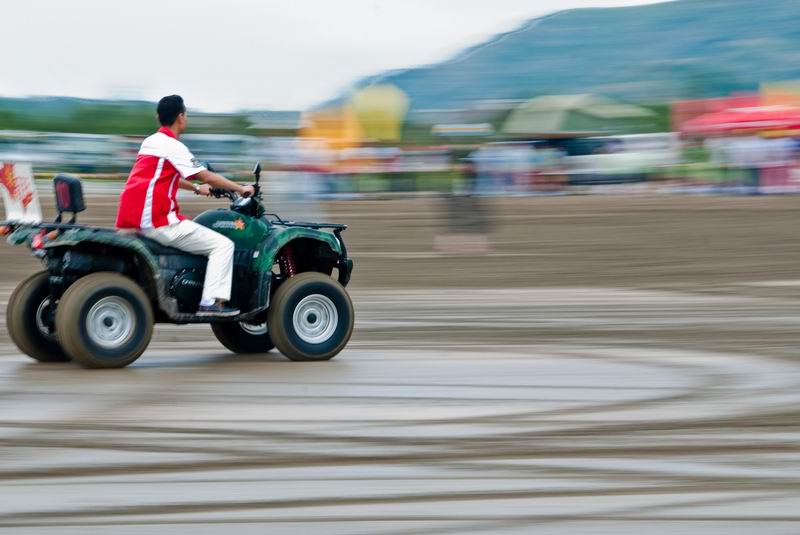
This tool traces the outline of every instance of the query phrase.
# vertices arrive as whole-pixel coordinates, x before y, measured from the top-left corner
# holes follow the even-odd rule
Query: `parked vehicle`
[[[675,133],[648,133],[575,139],[563,144],[567,151],[564,162],[569,174],[569,184],[579,186],[588,185],[627,183],[646,181],[651,172],[680,163],[680,141]]]

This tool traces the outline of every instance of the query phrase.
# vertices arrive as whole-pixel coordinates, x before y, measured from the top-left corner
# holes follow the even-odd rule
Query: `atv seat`
[[[173,247],[165,246],[156,241],[139,234],[136,236],[150,251],[153,255],[158,256],[179,255],[200,256],[198,255],[194,255]]]

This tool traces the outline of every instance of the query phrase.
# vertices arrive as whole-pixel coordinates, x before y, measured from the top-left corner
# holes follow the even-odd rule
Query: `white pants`
[[[226,301],[230,299],[233,270],[234,243],[223,235],[190,220],[183,220],[176,224],[141,231],[145,236],[152,239],[165,246],[171,246],[189,253],[207,256],[208,260],[202,296],[202,305],[209,305],[218,299]]]

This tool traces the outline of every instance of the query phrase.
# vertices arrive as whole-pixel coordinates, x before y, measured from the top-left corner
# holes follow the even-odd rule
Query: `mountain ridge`
[[[352,91],[377,83],[393,83],[410,95],[412,109],[440,109],[464,107],[485,99],[527,98],[538,95],[593,92],[630,100],[662,101],[674,99],[725,95],[731,92],[756,90],[761,81],[800,79],[800,1],[779,1],[766,4],[759,0],[677,0],[637,6],[569,9],[530,19],[513,29],[471,46],[442,61],[417,67],[390,70],[358,80],[345,93],[318,107],[341,101]]]

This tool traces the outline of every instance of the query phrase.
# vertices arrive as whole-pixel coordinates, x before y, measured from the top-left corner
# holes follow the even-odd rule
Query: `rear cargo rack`
[[[118,229],[101,227],[89,227],[85,224],[69,223],[61,223],[55,222],[51,223],[45,222],[41,222],[7,221],[0,221],[0,226],[8,226],[15,229],[24,227],[37,228],[45,230],[62,230],[81,229],[95,231],[108,231],[115,232]]]

